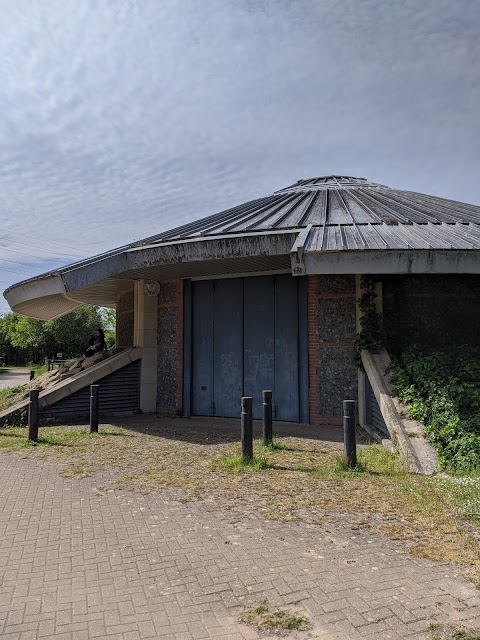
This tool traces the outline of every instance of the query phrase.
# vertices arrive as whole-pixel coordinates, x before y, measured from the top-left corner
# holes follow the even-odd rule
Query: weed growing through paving
[[[370,445],[362,448],[358,451],[356,467],[352,468],[347,467],[344,455],[338,452],[333,460],[329,464],[312,471],[313,475],[317,477],[335,477],[348,479],[365,475],[405,478],[408,476],[408,471],[397,456],[390,453],[385,449],[376,445]]]
[[[250,470],[257,471],[273,467],[264,456],[255,456],[251,459],[244,460],[241,455],[235,455],[233,456],[229,456],[216,460],[213,464],[214,468],[216,466],[231,470],[237,472]]]
[[[241,616],[242,621],[255,627],[261,631],[274,630],[278,631],[297,630],[306,630],[309,626],[309,621],[305,616],[272,607],[266,599],[260,602],[254,603],[245,609]]]
[[[431,623],[428,628],[431,634],[432,640],[480,640],[480,630],[471,629],[464,627],[454,627],[451,625],[445,625],[438,623]]]
[[[287,449],[287,447],[283,442],[279,441],[272,441],[271,444],[263,445],[266,451],[285,450]]]

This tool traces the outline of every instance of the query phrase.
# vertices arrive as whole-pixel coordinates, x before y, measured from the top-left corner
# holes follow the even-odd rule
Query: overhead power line
[[[12,260],[4,259],[5,258],[0,258],[1,261],[7,262],[24,266],[24,263]]]
[[[2,228],[0,231],[1,232],[22,237],[32,239],[36,241],[36,243],[40,242],[52,245],[73,251],[80,256],[88,254],[88,252],[81,248],[77,247],[74,248],[69,246],[62,243],[58,243],[57,241],[43,240],[36,237],[8,230]],[[35,246],[38,247],[37,243]]]
[[[34,269],[30,270],[20,270],[16,268],[6,267],[1,266],[1,272],[6,272],[19,273],[27,275],[29,277],[34,277],[31,275],[34,271]],[[22,263],[17,263],[20,264]]]
[[[85,257],[78,254],[76,255],[69,254],[54,250],[36,246],[25,243],[20,243],[17,241],[13,241],[13,245],[19,244],[25,247],[35,248],[40,250],[42,252],[47,253],[61,257],[58,259],[67,258],[72,260],[75,259],[81,258]],[[22,249],[17,249],[17,247],[10,249],[4,246],[0,246],[0,250],[9,252],[18,253],[22,252]],[[23,250],[24,255],[29,255],[28,251]]]

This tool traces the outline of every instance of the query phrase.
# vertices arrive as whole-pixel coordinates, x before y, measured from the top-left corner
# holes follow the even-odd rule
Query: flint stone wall
[[[116,315],[116,346],[126,348],[133,347],[134,335],[134,292],[133,289],[122,293],[118,296]]]
[[[181,400],[182,395],[183,349],[183,280],[171,281],[160,282],[160,290],[158,298],[157,345],[158,350],[157,369],[157,411],[162,414],[181,414],[182,405]]]
[[[313,425],[325,422],[330,418],[341,419],[343,399],[357,399],[357,369],[354,363],[355,320],[356,304],[354,275],[321,275],[309,277],[309,335],[310,421]]]
[[[407,347],[414,344],[430,347],[440,347],[446,344],[465,344],[478,345],[478,338],[480,314],[480,276],[473,274],[448,274],[442,275],[426,274],[424,275],[395,275],[382,277],[384,319],[389,351],[397,354]]]

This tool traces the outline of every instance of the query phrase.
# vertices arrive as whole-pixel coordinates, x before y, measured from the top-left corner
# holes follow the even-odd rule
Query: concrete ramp
[[[120,413],[131,413],[139,406],[135,401],[135,394],[138,399],[139,375],[139,369],[138,364],[142,356],[142,348],[132,348],[121,352],[109,357],[78,373],[60,381],[51,387],[39,393],[39,410],[41,422],[52,421],[88,415],[89,407],[89,388],[91,384],[100,384],[100,396],[99,409],[101,415],[114,415]],[[0,413],[0,425],[25,423],[29,403],[27,399]]]
[[[362,351],[362,361],[385,424],[388,430],[392,444],[399,452],[401,458],[407,462],[411,471],[426,475],[431,475],[436,471],[438,462],[435,450],[425,435],[424,427],[420,422],[406,418],[408,413],[406,408],[395,395],[395,390],[391,381],[389,369],[390,363],[390,358],[387,352],[383,351],[377,354],[373,354],[367,351]]]

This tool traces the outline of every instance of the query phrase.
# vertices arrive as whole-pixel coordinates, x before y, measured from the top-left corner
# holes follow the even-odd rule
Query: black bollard
[[[34,389],[29,392],[28,420],[28,439],[36,442],[38,439],[38,432],[39,410],[39,389]]]
[[[241,433],[242,453],[242,457],[245,462],[253,459],[253,432],[252,409],[252,397],[242,397],[241,412]]]
[[[343,417],[344,437],[345,463],[348,468],[355,468],[357,463],[356,458],[356,437],[355,428],[356,424],[355,411],[355,400],[343,400]]]
[[[98,433],[98,403],[99,389],[99,385],[92,384],[90,387],[90,433]]]
[[[272,390],[263,390],[262,394],[263,396],[263,442],[264,446],[271,446],[273,441],[272,411]]]
[[[30,373],[30,381],[34,379],[35,375],[35,371],[33,370],[31,370]]]

